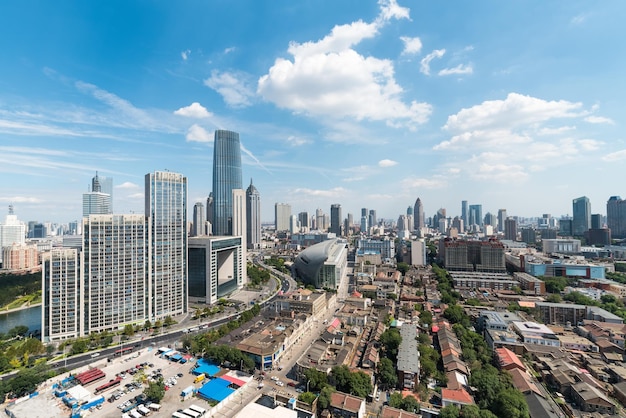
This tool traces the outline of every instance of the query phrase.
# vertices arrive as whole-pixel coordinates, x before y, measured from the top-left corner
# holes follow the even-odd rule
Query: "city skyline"
[[[396,219],[419,197],[429,218],[443,207],[451,217],[460,215],[462,199],[492,214],[505,207],[509,216],[572,215],[572,199],[588,196],[592,213],[605,214],[609,197],[626,195],[614,184],[626,157],[626,143],[620,131],[626,56],[618,36],[626,5],[621,2],[550,4],[537,1],[521,4],[420,4],[399,0],[281,5],[242,1],[231,4],[163,4],[150,7],[124,3],[90,4],[38,4],[33,9],[27,1],[6,6],[0,19],[2,55],[0,62],[0,160],[6,181],[0,193],[0,205],[13,204],[19,219],[68,223],[81,218],[81,198],[95,173],[113,180],[115,213],[143,213],[143,173],[161,170],[181,172],[189,179],[189,208],[207,199],[212,187],[213,133],[223,128],[240,133],[243,178],[251,178],[262,193],[262,221],[269,222],[276,202],[289,203],[294,214],[321,208],[328,214],[333,203],[341,204],[344,217],[350,212],[358,223],[360,207],[376,208],[379,218]]]

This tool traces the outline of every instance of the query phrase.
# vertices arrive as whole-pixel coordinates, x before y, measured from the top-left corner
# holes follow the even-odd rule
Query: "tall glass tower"
[[[150,218],[150,227],[149,234],[151,253],[151,280],[149,287],[150,296],[148,300],[151,320],[160,320],[169,315],[173,316],[187,312],[187,281],[188,277],[187,256],[188,241],[187,234],[187,178],[177,172],[158,172],[146,174],[145,179],[145,216]]]
[[[232,222],[233,212],[232,189],[242,189],[242,181],[241,156],[239,134],[235,132],[223,130],[216,130],[214,138],[213,181],[213,222],[212,226],[214,235],[232,235]]]
[[[590,228],[591,224],[591,213],[590,200],[585,196],[580,197],[572,200],[573,210],[573,230],[572,232],[574,236],[582,236]]]

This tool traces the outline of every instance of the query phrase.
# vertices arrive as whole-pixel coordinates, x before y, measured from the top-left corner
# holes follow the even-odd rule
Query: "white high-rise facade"
[[[5,219],[5,223],[0,223],[0,261],[2,261],[2,247],[9,247],[15,244],[17,245],[21,245],[25,244],[26,229],[26,225],[18,220],[16,215],[14,214],[12,205],[9,206],[9,212]]]
[[[146,217],[140,214],[110,215],[92,215],[84,219],[84,237],[83,252],[81,253],[84,289],[81,293],[81,305],[85,306],[83,318],[85,322],[81,327],[85,335],[94,332],[116,329],[125,324],[133,324],[144,322],[148,317],[149,297],[149,277],[148,266],[150,251],[148,246],[150,231]]]
[[[42,272],[42,339],[44,343],[52,341],[78,337],[82,335],[80,325],[83,309],[80,296],[81,282],[81,276],[78,250],[65,248],[57,249],[55,248],[43,255]]]
[[[188,276],[187,263],[187,178],[178,173],[159,171],[145,175],[145,214],[150,220],[151,276],[149,286],[149,307],[151,320],[159,320],[169,316],[179,315],[187,312],[188,301],[187,292],[187,280]]]

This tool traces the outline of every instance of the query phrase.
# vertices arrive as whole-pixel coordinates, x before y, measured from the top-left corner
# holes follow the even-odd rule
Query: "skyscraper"
[[[80,337],[81,333],[80,326],[83,311],[80,297],[81,279],[78,250],[63,248],[54,248],[49,252],[42,255],[42,342],[46,343],[55,340]]]
[[[573,221],[572,225],[573,229],[572,234],[575,236],[583,236],[586,231],[590,229],[591,223],[591,208],[589,199],[584,196],[579,198],[573,199],[572,203],[573,207]]]
[[[205,214],[204,210],[204,206],[201,202],[197,202],[194,206],[192,231],[191,236],[201,236],[205,235],[205,220],[204,218]]]
[[[413,206],[409,206],[407,209],[406,214],[408,223],[408,227],[409,231],[413,230],[414,222],[414,210]]]
[[[498,231],[500,232],[504,232],[505,230],[505,221],[507,217],[507,213],[506,209],[499,209],[498,212]]]
[[[462,200],[462,203],[461,218],[463,221],[465,228],[468,228],[469,224],[468,223],[468,201],[466,200]]]
[[[482,205],[478,204],[474,204],[476,205],[469,205],[469,210],[468,217],[469,215],[468,223],[467,227],[471,228],[473,224],[474,225],[483,226]]]
[[[250,184],[246,191],[246,226],[247,230],[246,237],[247,241],[246,244],[248,249],[256,249],[260,248],[261,240],[261,205],[260,194],[256,187],[252,184],[252,178]]]
[[[14,213],[13,205],[9,205],[8,215],[6,217],[4,223],[0,223],[0,260],[1,262],[3,257],[2,252],[2,247],[8,247],[14,244],[22,245],[25,243],[26,231],[26,225],[18,220],[17,216]]]
[[[151,304],[149,311],[152,320],[159,320],[169,315],[177,315],[187,312],[187,230],[187,178],[177,172],[158,172],[146,174],[145,179],[145,214],[150,220],[151,276],[149,304]],[[232,218],[232,206],[230,210]]]
[[[151,301],[148,296],[149,276],[148,220],[144,215],[138,214],[115,215],[106,213],[105,215],[91,215],[84,219],[83,253],[82,258],[83,282],[80,291],[83,308],[80,320],[82,334],[117,329],[120,324],[144,322],[149,315],[149,308]],[[160,248],[156,247],[152,250],[160,253]]]
[[[342,235],[342,212],[340,204],[332,204],[331,206],[330,213],[331,219],[330,232],[335,233],[337,237]]]
[[[600,214],[592,214],[591,217],[591,229],[601,229],[603,224],[602,221],[602,215]]]
[[[290,229],[291,206],[289,204],[281,203],[275,203],[275,231],[289,231]]]
[[[376,225],[378,224],[377,221],[376,210],[372,209],[370,210],[369,211],[369,217],[368,224],[372,227],[378,226]]]
[[[206,202],[206,221],[210,224],[208,234],[212,234],[213,229],[212,224],[213,226],[214,207],[213,203],[214,201],[212,192],[210,192]]]
[[[517,222],[515,218],[509,217],[505,219],[505,239],[507,240],[516,241],[517,239]]]
[[[352,228],[353,222],[353,217],[352,213],[348,213],[346,218],[344,222],[344,227],[345,235],[350,237]]]
[[[310,216],[308,212],[300,212],[298,215],[298,220],[302,229],[303,227],[305,232],[309,230],[311,227]]]
[[[425,227],[424,209],[420,198],[418,197],[415,202],[414,207],[414,230],[420,230],[420,229]]]
[[[369,231],[369,227],[372,225],[369,225],[369,221],[368,212],[367,208],[362,208],[361,211],[361,217],[360,228],[361,232],[367,234]]]
[[[232,199],[232,189],[242,189],[241,155],[239,134],[235,132],[223,130],[216,130],[214,137],[213,180],[213,235],[224,235],[228,236],[232,235],[232,210],[233,206]]]
[[[317,207],[316,211],[315,220],[315,229],[320,230],[318,231],[323,231],[325,230],[324,219],[324,213],[322,209]]]
[[[622,200],[620,196],[611,196],[607,202],[607,225],[611,232],[613,238],[626,238],[626,200]]]
[[[108,214],[112,213],[112,194],[111,196],[112,188],[112,178],[100,178],[96,172],[96,176],[92,178],[91,191],[87,193],[83,194],[83,217],[87,217],[91,214]],[[110,193],[107,193],[103,190],[106,189]]]

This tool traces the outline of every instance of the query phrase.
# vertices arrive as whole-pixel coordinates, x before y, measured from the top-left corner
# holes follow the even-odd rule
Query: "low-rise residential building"
[[[420,367],[417,337],[417,328],[409,323],[399,328],[402,339],[401,343],[398,349],[397,364],[398,379],[401,386],[406,389],[413,390],[419,383]]]
[[[615,405],[606,395],[596,388],[586,382],[580,382],[575,384],[571,388],[571,396],[575,404],[579,406],[582,411],[587,412],[598,412],[598,413],[611,415],[615,413]]]
[[[329,408],[333,417],[350,418],[365,418],[366,414],[366,404],[365,399],[341,392],[334,392],[331,396]]]
[[[588,339],[572,333],[565,333],[565,334],[557,336],[561,344],[564,349],[571,350],[593,352],[599,352],[599,349],[597,345]]]
[[[469,405],[474,404],[474,400],[470,394],[463,388],[459,389],[452,389],[442,388],[441,390],[442,406],[445,407],[449,405],[454,405],[460,408],[465,405]]]
[[[516,322],[513,322],[514,329],[522,339],[522,342],[527,344],[544,345],[558,347],[560,346],[560,341],[551,329],[544,325],[529,321],[523,322]]]

